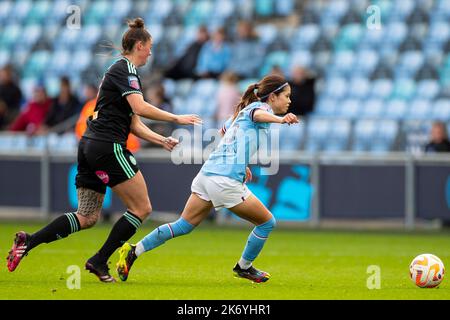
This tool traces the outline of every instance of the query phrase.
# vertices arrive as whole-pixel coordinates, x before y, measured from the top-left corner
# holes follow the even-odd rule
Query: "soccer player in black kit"
[[[88,120],[87,129],[79,144],[78,153],[78,172],[76,178],[76,183],[78,198],[78,210],[58,217],[42,229],[32,234],[21,231],[16,233],[13,245],[7,258],[9,271],[14,271],[22,259],[30,250],[43,243],[48,243],[63,238],[78,231],[92,227],[98,221],[107,185],[111,188],[127,207],[127,211],[114,225],[106,241],[97,253],[87,260],[85,268],[104,282],[116,282],[110,274],[107,261],[117,248],[134,235],[144,219],[151,213],[152,209],[145,181],[134,157],[130,151],[126,149],[126,141],[130,132],[143,139],[160,145],[170,151],[178,144],[177,140],[171,137],[166,138],[152,131],[140,121],[140,116],[150,119],[172,122],[183,125],[198,124],[202,121],[197,115],[176,115],[159,109],[144,101],[140,78],[136,68],[145,65],[151,53],[152,43],[151,35],[145,28],[143,19],[137,18],[127,23],[129,27],[122,39],[122,57],[109,67],[102,80],[94,113]]]

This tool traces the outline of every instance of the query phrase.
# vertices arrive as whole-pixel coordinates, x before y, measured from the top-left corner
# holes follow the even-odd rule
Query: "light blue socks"
[[[149,234],[137,243],[136,254],[138,256],[142,253],[153,249],[161,245],[170,239],[183,235],[190,233],[195,227],[195,226],[186,221],[184,218],[180,217],[177,221],[171,223],[165,224],[155,229]]]
[[[263,247],[270,233],[276,225],[276,221],[273,216],[269,221],[255,227],[250,234],[245,248],[243,252],[242,257],[239,262],[240,268],[246,269],[251,266],[252,262],[256,259]]]

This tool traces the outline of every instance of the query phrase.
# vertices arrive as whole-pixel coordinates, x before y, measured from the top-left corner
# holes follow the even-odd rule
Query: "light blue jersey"
[[[206,175],[214,175],[225,176],[243,182],[246,175],[246,169],[252,156],[256,153],[259,147],[261,139],[268,139],[270,123],[266,123],[254,122],[253,117],[254,113],[258,108],[274,114],[272,110],[268,104],[260,102],[254,102],[242,109],[234,121],[231,118],[226,121],[222,129],[224,136],[219,144],[210,155],[208,159],[202,167],[201,172]]]

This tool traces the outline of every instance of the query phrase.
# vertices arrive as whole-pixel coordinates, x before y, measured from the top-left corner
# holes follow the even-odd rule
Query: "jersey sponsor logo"
[[[139,90],[140,90],[139,82],[137,77],[135,76],[129,76],[128,78],[129,86],[134,89]]]
[[[107,173],[103,171],[96,171],[95,173],[100,180],[102,180],[103,183],[106,184],[109,182],[109,177]]]

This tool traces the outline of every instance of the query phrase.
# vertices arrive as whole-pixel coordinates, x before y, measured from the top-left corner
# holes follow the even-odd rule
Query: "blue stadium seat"
[[[39,38],[41,37],[42,33],[42,29],[41,25],[37,24],[31,24],[26,26],[23,30],[23,35],[21,38],[21,45],[25,46],[26,48],[30,48],[34,46]]]
[[[353,70],[354,74],[358,74],[362,76],[366,76],[366,77],[372,73],[375,69],[377,65],[379,60],[379,56],[377,52],[374,50],[361,50],[356,54],[355,61],[354,69]]]
[[[304,124],[300,124],[291,126],[283,125],[278,125],[274,124],[271,128],[271,135],[274,134],[273,130],[279,130],[279,149],[282,151],[297,151],[299,150],[304,137],[304,131],[305,127]]]
[[[277,27],[272,24],[260,24],[255,26],[256,33],[257,33],[259,37],[259,41],[266,47],[267,47],[273,43],[278,38],[280,33]]]
[[[409,104],[409,111],[406,116],[408,119],[423,120],[429,119],[431,115],[432,109],[432,105],[429,100],[422,99],[418,100],[419,99],[413,99]]]
[[[185,79],[181,80],[178,80],[176,83],[175,95],[182,98],[186,97],[188,95],[192,88],[194,81],[190,79]]]
[[[336,115],[336,109],[340,102],[335,99],[331,98],[327,98],[322,96],[323,97],[320,97],[315,106],[315,109],[314,113],[319,116],[324,117],[332,117]]]
[[[298,49],[308,50],[314,42],[319,38],[320,30],[318,26],[314,24],[310,24],[308,25],[301,25],[297,30],[292,39],[290,39],[291,48],[294,50],[300,50]]]
[[[255,7],[255,11],[256,15],[264,17],[266,17],[274,15],[274,9],[275,11],[274,4],[275,0],[260,0],[254,2]]]
[[[50,10],[52,5],[51,1],[47,0],[40,0],[34,2],[32,7],[29,11],[25,20],[29,23],[40,23],[45,19],[48,14]]]
[[[168,78],[164,78],[162,82],[164,88],[165,94],[168,97],[172,97],[176,96],[176,88],[177,86],[176,81]]]
[[[82,16],[83,22],[86,24],[102,24],[108,14],[110,14],[111,10],[109,1],[105,0],[97,0],[95,1],[94,1],[90,4],[85,12]]]
[[[13,8],[10,12],[7,20],[11,22],[13,21],[16,23],[23,24],[24,21],[33,6],[33,1],[29,0],[18,0],[14,2],[14,4]]]
[[[442,21],[432,22],[429,28],[428,40],[437,43],[442,44],[450,39],[450,26],[447,19],[447,22]]]
[[[393,83],[391,79],[377,79],[372,82],[371,87],[371,92],[369,96],[372,98],[377,98],[384,99],[390,96],[392,92],[393,88]]]
[[[162,40],[164,33],[164,29],[162,25],[158,24],[150,24],[147,26],[148,30],[152,30],[151,31],[152,40],[155,46],[157,44]]]
[[[297,51],[290,53],[293,55],[291,55],[289,64],[290,68],[291,69],[296,66],[302,66],[306,68],[309,68],[312,64],[313,57],[312,56],[310,52],[311,51],[307,51],[299,50],[301,51]]]
[[[0,134],[0,150],[9,151],[24,151],[28,149],[28,140],[26,135],[22,134],[15,134],[4,133]]]
[[[218,83],[218,81],[213,79],[203,79],[195,82],[191,90],[190,95],[193,96],[198,96],[207,99],[213,99],[217,91]]]
[[[184,16],[184,24],[185,26],[205,24],[209,20],[209,16],[213,13],[213,3],[210,1],[200,0],[192,3],[192,5],[189,9]]]
[[[182,31],[175,43],[174,52],[175,50],[175,56],[181,56],[184,52],[185,50],[195,39],[198,27],[194,25],[191,26],[183,27]]]
[[[368,150],[371,142],[372,142],[376,135],[378,122],[374,120],[364,119],[360,120],[357,120],[354,126],[353,139],[351,150],[359,152]]]
[[[323,93],[328,97],[335,98],[333,99],[338,99],[343,98],[347,91],[347,82],[345,78],[335,77],[337,78],[330,78],[326,80],[324,91]]]
[[[423,54],[419,51],[409,51],[403,53],[399,59],[399,63],[395,71],[395,78],[410,78],[414,77],[416,73],[422,66],[424,62],[424,58]]]
[[[352,98],[363,99],[367,97],[370,91],[370,87],[371,87],[370,83],[368,79],[363,77],[355,77],[350,80],[349,85],[348,94],[347,92],[347,97]]]
[[[403,42],[407,35],[408,31],[407,25],[403,22],[393,22],[384,27],[386,28],[383,44],[384,44],[390,47],[398,48],[399,44]]]
[[[32,77],[40,77],[46,69],[47,68],[50,61],[51,53],[52,52],[43,50],[41,51],[37,51],[33,52],[30,58],[24,68],[23,75],[23,76],[27,77],[31,76]]]
[[[389,19],[391,21],[405,21],[407,17],[411,14],[415,7],[415,0],[405,0],[401,1],[394,1],[390,12]]]
[[[0,35],[0,48],[9,49],[13,47],[18,41],[22,35],[23,28],[18,24],[8,24],[3,30],[1,34]]]
[[[68,65],[69,65],[73,62],[71,54],[69,50],[63,49],[59,50],[53,51],[51,58],[50,56],[51,65],[50,63],[46,69],[46,71],[50,74],[55,75],[59,75],[67,72],[68,70]]]
[[[348,50],[346,51],[337,51],[332,58],[331,64],[326,72],[327,76],[339,76],[343,77],[347,76],[351,73],[354,66],[355,55],[354,55],[353,51]]]
[[[256,78],[248,78],[246,79],[240,80],[238,84],[239,90],[242,94],[247,90],[248,86],[249,86],[258,82],[260,80]]]
[[[385,110],[385,104],[383,100],[374,98],[372,99],[366,99],[361,101],[362,104],[361,109],[361,114],[360,114],[362,118],[380,118],[384,116]]]
[[[376,152],[386,152],[391,151],[393,147],[399,130],[399,126],[397,121],[393,120],[382,120],[377,123],[377,133],[374,139],[370,145],[370,150]]]
[[[312,152],[319,151],[323,150],[323,148],[327,138],[328,138],[331,127],[332,126],[330,120],[318,118],[310,118],[307,124],[307,139],[305,147],[305,150]]]
[[[393,98],[406,99],[410,99],[415,93],[415,82],[413,79],[409,78],[402,78],[395,81],[393,91],[391,97]]]
[[[5,0],[0,2],[0,25],[4,25],[13,7],[13,2],[9,0]]]
[[[269,53],[264,62],[260,72],[260,76],[263,77],[269,73],[273,66],[279,66],[282,70],[286,70],[288,66],[289,61],[290,57],[290,53],[286,51],[275,51],[270,53]]]
[[[0,49],[0,67],[4,66],[5,65],[10,62],[11,56],[10,51],[5,49]]]
[[[342,119],[338,119],[333,121],[331,127],[328,138],[325,143],[324,151],[331,152],[336,152],[343,151],[347,150],[351,131],[351,124],[349,120]]]
[[[449,99],[442,98],[435,101],[433,108],[433,111],[431,117],[433,119],[443,121],[450,121],[450,103]]]
[[[76,73],[80,73],[86,70],[89,66],[92,59],[92,55],[90,51],[84,49],[80,49],[72,53],[72,60],[70,64],[71,66],[70,68],[72,72]]]
[[[315,52],[313,56],[314,58],[314,66],[313,68],[319,72],[323,72],[325,70],[329,63],[331,59],[331,53],[328,51],[317,51],[319,52]]]
[[[121,19],[127,16],[130,12],[132,8],[132,2],[128,1],[118,0],[114,0],[111,5],[110,11],[108,15],[112,15],[110,16],[116,20],[117,20]]]
[[[282,1],[275,1],[275,14],[281,16],[287,16],[291,15],[294,11],[296,2],[293,0],[284,0]]]
[[[361,104],[360,100],[356,99],[343,99],[336,108],[337,114],[337,116],[342,117],[348,119],[355,119],[360,115],[361,109],[360,110]]]
[[[425,80],[421,80],[421,81],[417,83],[416,98],[420,99],[424,98],[425,99],[433,99],[438,95],[439,91],[439,83],[435,80],[431,79],[427,79]]]
[[[352,23],[342,27],[338,36],[335,40],[334,45],[335,50],[353,50],[358,43],[364,32],[363,28],[360,24]]]
[[[385,118],[400,120],[404,118],[407,112],[408,105],[406,104],[405,100],[397,99],[392,99],[387,102],[386,107],[386,111],[384,115]]]

